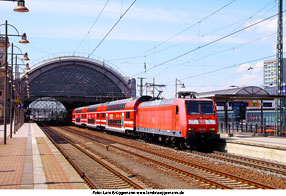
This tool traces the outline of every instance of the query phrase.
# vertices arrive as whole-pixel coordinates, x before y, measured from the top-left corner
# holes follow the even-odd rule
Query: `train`
[[[185,148],[205,148],[212,149],[220,140],[220,136],[218,133],[217,115],[214,101],[209,99],[182,98],[178,98],[159,100],[154,100],[149,96],[140,96],[142,97],[131,98],[114,101],[76,108],[72,112],[72,123],[78,126],[83,126],[91,128],[97,128],[112,132],[115,132],[134,137],[150,141],[161,142],[184,149]]]

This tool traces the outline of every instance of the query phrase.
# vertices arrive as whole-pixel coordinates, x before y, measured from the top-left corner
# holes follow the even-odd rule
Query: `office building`
[[[263,79],[264,83],[263,85],[265,90],[271,94],[271,95],[275,95],[276,94],[277,78],[277,73],[276,60],[266,60],[268,61],[264,61],[263,74],[264,72]],[[285,84],[286,78],[286,60],[284,57],[282,62],[283,66],[283,81]],[[285,86],[283,90],[285,91]]]

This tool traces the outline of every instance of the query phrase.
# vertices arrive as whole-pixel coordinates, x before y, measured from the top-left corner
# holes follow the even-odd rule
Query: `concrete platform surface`
[[[286,137],[270,136],[263,136],[262,134],[260,135],[252,136],[252,134],[251,133],[247,134],[241,133],[235,133],[232,137],[228,136],[229,135],[224,133],[219,135],[221,135],[221,138],[226,139],[227,142],[234,142],[243,143],[251,145],[255,145],[263,147],[283,149],[286,150]]]
[[[9,137],[9,124],[7,127],[7,136],[8,136],[6,144],[3,143],[4,136],[3,125],[0,126],[0,189],[88,189],[88,187],[83,180],[58,150],[35,123],[26,123],[15,133],[17,134],[12,133],[12,138]]]
[[[240,133],[236,133],[231,137],[227,135],[229,134],[221,134],[221,138],[225,139],[226,140],[226,144],[225,148],[226,152],[232,153],[245,156],[264,159],[277,162],[284,164],[286,164],[286,137],[282,137],[270,136],[264,137],[263,134],[253,136],[250,134]]]

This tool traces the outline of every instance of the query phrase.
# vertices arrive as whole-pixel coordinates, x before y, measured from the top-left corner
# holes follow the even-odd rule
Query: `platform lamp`
[[[0,34],[0,36],[5,36],[5,63],[4,63],[5,68],[4,91],[4,144],[6,144],[6,140],[7,124],[7,120],[6,116],[7,110],[7,89],[8,83],[7,79],[8,67],[8,57],[7,59],[8,53],[8,36],[14,36],[21,37],[21,40],[18,42],[21,43],[25,44],[29,43],[29,42],[25,33],[21,35],[20,35],[18,30],[17,29],[17,28],[10,24],[9,25],[6,19],[5,24],[1,24],[0,27],[3,25],[5,25],[5,33],[4,35]],[[8,26],[11,27],[13,27],[17,34],[8,34]]]
[[[184,82],[183,84],[180,80],[179,81],[176,77],[175,84],[175,98],[177,98],[177,86],[180,85],[181,85],[181,88],[185,88]]]
[[[9,1],[13,2],[17,1],[17,6],[13,9],[15,12],[26,13],[24,12],[29,12],[29,10],[25,5],[25,0],[0,0],[3,1]]]
[[[29,89],[30,86],[29,81],[26,77],[26,82],[25,80],[26,84],[26,91],[27,97],[29,100],[30,96],[30,87]]]

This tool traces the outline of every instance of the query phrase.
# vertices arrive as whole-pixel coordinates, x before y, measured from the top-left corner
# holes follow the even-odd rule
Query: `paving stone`
[[[37,125],[34,123],[25,123],[13,136],[13,138],[7,138],[7,144],[3,145],[3,137],[0,136],[1,141],[0,144],[0,189],[88,189],[88,187],[73,168],[50,141]],[[1,125],[0,130],[1,132]]]

